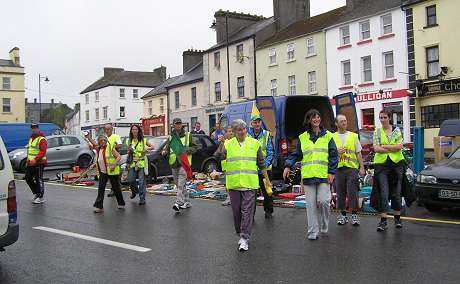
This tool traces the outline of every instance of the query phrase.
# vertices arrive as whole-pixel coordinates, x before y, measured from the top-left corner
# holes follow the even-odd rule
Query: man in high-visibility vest
[[[269,131],[262,129],[262,120],[260,115],[255,115],[251,117],[251,128],[249,128],[248,133],[251,137],[257,140],[261,143],[262,152],[265,158],[264,163],[267,170],[269,177],[271,171],[274,154],[274,148],[271,134]],[[260,189],[264,198],[263,205],[264,205],[265,217],[267,219],[271,219],[273,215],[273,197],[267,193],[263,180],[264,176],[262,174],[259,170],[259,181]]]
[[[243,120],[237,119],[232,123],[232,127],[235,137],[225,141],[221,151],[219,155],[226,160],[226,187],[230,196],[233,214],[235,231],[240,237],[238,244],[238,249],[243,252],[248,250],[248,244],[251,234],[256,198],[256,191],[259,187],[259,182],[258,171],[261,170],[265,178],[268,180],[267,172],[265,168],[264,157],[262,152],[262,148],[259,141],[247,135],[247,125]]]
[[[113,133],[113,126],[111,123],[107,123],[104,127],[104,131],[108,139],[107,143],[109,144],[111,148],[116,150],[118,152],[122,146],[122,142],[120,136],[116,134]],[[111,197],[115,196],[115,194],[113,190],[112,190],[108,193],[108,195],[106,196]]]
[[[359,209],[358,199],[359,183],[359,175],[365,175],[365,171],[361,152],[362,148],[357,134],[353,132],[347,131],[347,118],[343,115],[339,114],[336,118],[336,124],[338,131],[333,134],[333,138],[337,147],[339,158],[338,168],[335,177],[335,186],[337,194],[337,208],[340,212],[337,221],[337,225],[345,225],[348,221],[346,201],[348,199],[348,207],[351,212],[351,222],[353,226],[359,226],[360,224],[357,212]]]
[[[195,151],[192,141],[192,136],[190,132],[184,130],[181,118],[174,118],[173,123],[173,129],[167,143],[161,153],[166,156],[170,167],[177,190],[176,200],[173,206],[173,211],[179,212],[183,209],[187,209],[191,207],[189,193],[186,187],[187,176],[189,171],[191,171],[192,159],[192,155]],[[180,139],[181,147],[176,147],[177,143],[173,143],[173,139],[176,139]],[[186,159],[182,158],[186,153]]]
[[[29,140],[27,150],[27,165],[26,170],[25,179],[31,190],[34,195],[32,203],[37,204],[41,204],[45,202],[44,195],[44,191],[43,172],[44,168],[47,164],[47,159],[46,155],[47,147],[47,143],[46,139],[44,135],[39,129],[38,124],[32,124],[31,127],[32,134]]]

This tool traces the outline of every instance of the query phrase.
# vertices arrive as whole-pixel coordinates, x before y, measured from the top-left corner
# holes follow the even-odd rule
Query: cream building
[[[25,99],[24,68],[20,64],[19,48],[15,47],[9,51],[9,59],[0,59],[0,100],[1,105],[0,118],[0,122],[25,122]]]

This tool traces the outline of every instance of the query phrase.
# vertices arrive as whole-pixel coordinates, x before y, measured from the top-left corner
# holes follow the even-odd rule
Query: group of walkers
[[[346,225],[349,221],[348,214],[351,213],[351,224],[359,227],[358,209],[359,175],[363,176],[365,172],[358,135],[347,130],[347,118],[343,115],[337,115],[336,124],[338,131],[333,133],[324,128],[320,112],[314,109],[307,111],[304,122],[305,131],[298,136],[299,142],[295,150],[288,155],[284,162],[285,168],[282,177],[286,179],[295,163],[301,161],[301,176],[306,198],[307,224],[307,239],[316,241],[320,235],[328,234],[331,196],[331,186],[335,187],[337,195],[337,207],[340,211],[337,221],[337,225]],[[266,187],[271,187],[270,178],[274,155],[273,135],[262,127],[262,116],[251,116],[250,128],[241,118],[233,121],[230,127],[224,130],[219,126],[213,134],[219,146],[215,154],[221,159],[229,198],[224,203],[232,208],[235,232],[239,235],[238,247],[240,251],[248,251],[254,217],[258,190],[264,196],[265,219],[273,219],[273,199]],[[400,217],[401,205],[401,190],[404,171],[403,141],[401,131],[390,124],[390,114],[381,110],[379,117],[382,127],[376,129],[374,135],[375,163],[374,190],[378,190],[376,204],[381,217],[376,230],[380,232],[387,230],[387,214],[390,210],[388,202],[391,198],[394,215],[395,228],[403,228]],[[107,182],[109,181],[119,209],[124,209],[125,205],[120,185],[121,141],[120,137],[113,133],[112,125],[108,124],[104,127],[105,135],[100,135],[95,142],[89,134],[85,136],[96,151],[96,162],[99,181],[97,198],[93,206],[95,214],[103,212],[103,204]],[[192,154],[197,150],[192,142],[192,133],[184,130],[181,119],[175,117],[171,134],[161,153],[168,160],[177,190],[177,195],[172,208],[176,213],[191,207],[190,196],[185,184],[191,179]],[[132,125],[127,143],[128,149],[127,166],[129,170],[128,178],[133,200],[139,193],[139,206],[146,205],[145,166],[145,154],[154,148],[144,137],[140,126]],[[34,195],[33,203],[39,204],[44,202],[43,169],[46,164],[46,139],[34,123],[28,149],[26,180]]]

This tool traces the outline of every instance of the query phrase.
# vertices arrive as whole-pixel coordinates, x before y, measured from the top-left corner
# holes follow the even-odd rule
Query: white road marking
[[[38,230],[49,232],[66,236],[77,238],[94,242],[112,246],[126,249],[144,253],[145,252],[152,251],[150,250],[152,249],[143,247],[122,243],[108,240],[89,236],[71,232],[57,229],[49,228],[50,227],[36,226],[38,227],[33,227],[33,229]]]

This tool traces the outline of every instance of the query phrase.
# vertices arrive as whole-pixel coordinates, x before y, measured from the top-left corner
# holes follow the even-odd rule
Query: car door
[[[48,165],[50,166],[57,165],[59,164],[62,157],[60,146],[60,137],[53,137],[51,138],[47,138],[47,144],[48,146],[46,154],[48,161]]]
[[[64,165],[69,165],[74,164],[77,160],[81,145],[80,146],[80,141],[78,138],[71,136],[62,136],[61,139],[61,144],[60,149],[62,157],[61,163]]]
[[[335,96],[336,115],[341,114],[346,116],[348,123],[347,130],[352,132],[359,133],[358,120],[355,103],[355,96],[353,92],[348,92]]]

